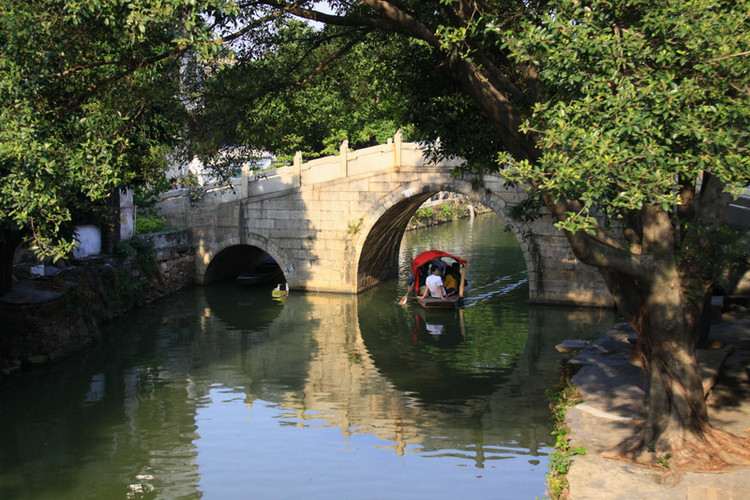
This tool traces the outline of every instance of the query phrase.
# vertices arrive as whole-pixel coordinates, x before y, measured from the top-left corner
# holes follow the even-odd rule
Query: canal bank
[[[478,215],[492,213],[491,209],[477,202],[470,202],[464,197],[454,193],[440,192],[421,206],[410,220],[406,228],[407,231],[424,228],[471,217]]]
[[[139,236],[121,243],[114,255],[100,256],[50,265],[19,265],[15,270],[16,281],[12,291],[0,296],[0,324],[4,325],[0,338],[0,381],[25,369],[47,365],[90,346],[100,339],[102,325],[136,307],[153,302],[191,285],[194,280],[194,261],[189,232],[185,230],[173,230]],[[32,277],[31,266],[35,272]]]
[[[572,500],[643,499],[749,499],[750,467],[738,467],[722,471],[690,472],[678,477],[665,467],[650,469],[627,462],[605,458],[601,455],[610,450],[633,433],[646,414],[643,372],[633,354],[632,330],[624,324],[613,329],[577,354],[570,362],[580,367],[572,379],[584,402],[567,409],[565,422],[569,432],[571,448],[584,447],[587,453],[574,456],[567,477],[569,485],[568,498]],[[710,423],[718,429],[748,438],[750,430],[750,314],[747,309],[739,308],[722,315],[721,321],[711,327],[710,340],[714,350],[704,354],[704,388],[710,390],[707,399]],[[727,355],[721,363],[720,349]]]

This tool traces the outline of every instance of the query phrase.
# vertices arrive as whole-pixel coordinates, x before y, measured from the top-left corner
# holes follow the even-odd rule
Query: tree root
[[[646,445],[642,435],[630,437],[611,450],[600,454],[605,458],[628,462],[663,473],[662,478],[663,484],[672,486],[678,483],[681,476],[689,472],[714,473],[722,473],[736,471],[738,467],[743,468],[750,467],[750,429],[742,437],[709,426],[701,437],[692,435],[673,440],[668,448],[662,446],[658,448]]]

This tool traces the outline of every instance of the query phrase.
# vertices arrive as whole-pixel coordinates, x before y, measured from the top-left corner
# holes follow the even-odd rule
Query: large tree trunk
[[[599,268],[621,312],[638,333],[643,365],[648,385],[647,417],[640,433],[620,444],[609,456],[629,459],[652,466],[663,464],[660,460],[668,459],[670,470],[716,468],[728,465],[747,465],[750,440],[720,431],[709,424],[708,409],[696,356],[696,347],[710,309],[710,287],[697,276],[690,274],[696,270],[681,268],[672,247],[675,232],[667,217],[657,210],[644,217],[644,237],[649,273],[636,276],[611,268]],[[578,252],[584,258],[586,253]]]
[[[684,296],[683,289],[676,269],[672,267],[659,274],[656,278],[636,326],[642,342],[643,353],[646,360],[649,386],[648,414],[643,436],[643,444],[657,451],[668,452],[682,448],[685,442],[697,442],[702,439],[708,424],[708,414],[695,352],[700,323],[693,313],[702,311],[703,297],[688,298]]]
[[[20,235],[18,231],[10,229],[0,228],[0,296],[12,290],[13,284],[13,275],[12,277],[13,262],[16,250],[21,241]]]
[[[640,435],[622,444],[617,453],[653,463],[656,452],[676,454],[681,450],[693,450],[705,442],[709,431],[707,406],[695,355],[703,314],[707,313],[704,297],[709,288],[699,286],[700,280],[680,270],[675,249],[675,229],[668,215],[654,206],[642,212],[642,253],[629,258],[619,258],[605,255],[608,248],[579,233],[567,235],[577,257],[583,261],[598,267],[620,311],[639,335],[639,344],[648,385],[647,418]],[[548,203],[553,210],[560,208]]]

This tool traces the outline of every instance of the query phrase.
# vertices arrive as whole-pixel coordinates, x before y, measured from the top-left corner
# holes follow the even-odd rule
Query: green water
[[[0,387],[0,498],[69,499],[177,498],[260,499],[536,498],[544,497],[550,438],[550,417],[544,392],[558,380],[561,359],[553,345],[567,338],[596,338],[616,322],[610,311],[529,306],[525,266],[518,244],[496,216],[491,215],[408,233],[402,244],[401,268],[407,269],[410,257],[428,248],[439,248],[467,258],[469,287],[465,307],[459,311],[430,311],[395,305],[406,289],[406,275],[358,296],[293,293],[281,304],[271,299],[270,288],[242,288],[230,283],[186,291],[120,318],[106,328],[106,342],[43,373],[24,376]]]

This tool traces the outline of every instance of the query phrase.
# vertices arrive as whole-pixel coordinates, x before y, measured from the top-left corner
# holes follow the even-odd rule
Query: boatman
[[[431,275],[427,277],[425,283],[427,287],[421,298],[425,298],[428,294],[433,297],[443,299],[447,298],[441,275],[440,267],[434,266]]]

